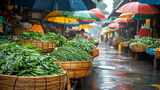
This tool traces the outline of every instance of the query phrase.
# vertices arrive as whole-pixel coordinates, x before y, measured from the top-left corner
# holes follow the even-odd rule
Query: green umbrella
[[[138,20],[143,20],[153,18],[157,17],[157,15],[142,15],[138,14],[134,16],[133,19]]]
[[[94,15],[94,14],[89,11],[73,11],[75,12],[68,11],[64,11],[63,14],[68,17],[75,18],[82,20],[93,20],[100,21],[100,19]]]

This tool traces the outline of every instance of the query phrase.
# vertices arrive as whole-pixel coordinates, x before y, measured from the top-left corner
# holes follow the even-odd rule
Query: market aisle
[[[156,84],[160,83],[160,73],[158,74],[159,71],[154,71],[152,68],[152,63],[145,60],[135,60],[130,57],[124,55],[120,55],[117,51],[109,46],[105,43],[101,43],[99,46],[100,50],[101,48],[100,56],[95,59],[94,62],[94,66],[93,70],[92,75],[82,82],[84,82],[84,86],[82,90],[160,90],[160,89],[156,89],[153,85],[154,84],[158,85]]]

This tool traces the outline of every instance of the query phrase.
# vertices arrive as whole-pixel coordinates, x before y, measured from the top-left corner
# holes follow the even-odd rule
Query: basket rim
[[[61,74],[55,74],[51,75],[37,76],[24,76],[10,75],[0,74],[0,76],[8,77],[17,78],[17,77],[20,78],[46,78],[53,77],[66,76],[67,74],[67,72],[65,71]]]
[[[54,63],[67,63],[71,62],[76,63],[81,63],[79,62],[84,63],[93,63],[90,61],[54,61]]]

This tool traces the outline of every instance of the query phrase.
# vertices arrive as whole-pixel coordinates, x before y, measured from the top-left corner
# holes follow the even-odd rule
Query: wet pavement
[[[107,44],[106,43],[102,43],[99,45],[100,51],[100,56],[94,59],[93,64],[93,68],[91,76],[90,76],[85,79],[81,81],[82,87],[76,90],[160,90],[160,70],[154,70],[152,67],[152,61],[150,60],[135,60],[129,55],[123,54],[119,54],[118,51],[111,47]]]

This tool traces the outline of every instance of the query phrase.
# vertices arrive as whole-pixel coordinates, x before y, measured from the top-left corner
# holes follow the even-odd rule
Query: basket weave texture
[[[26,77],[22,76],[18,76],[6,75],[0,75],[0,90],[65,90],[65,88],[67,80],[66,74],[62,74],[64,75],[54,76],[50,75],[50,76],[30,77],[24,76]]]
[[[76,79],[85,77],[89,75],[91,71],[92,63],[89,61],[67,61],[63,62],[55,62],[58,64],[67,72],[69,78],[72,79]]]

